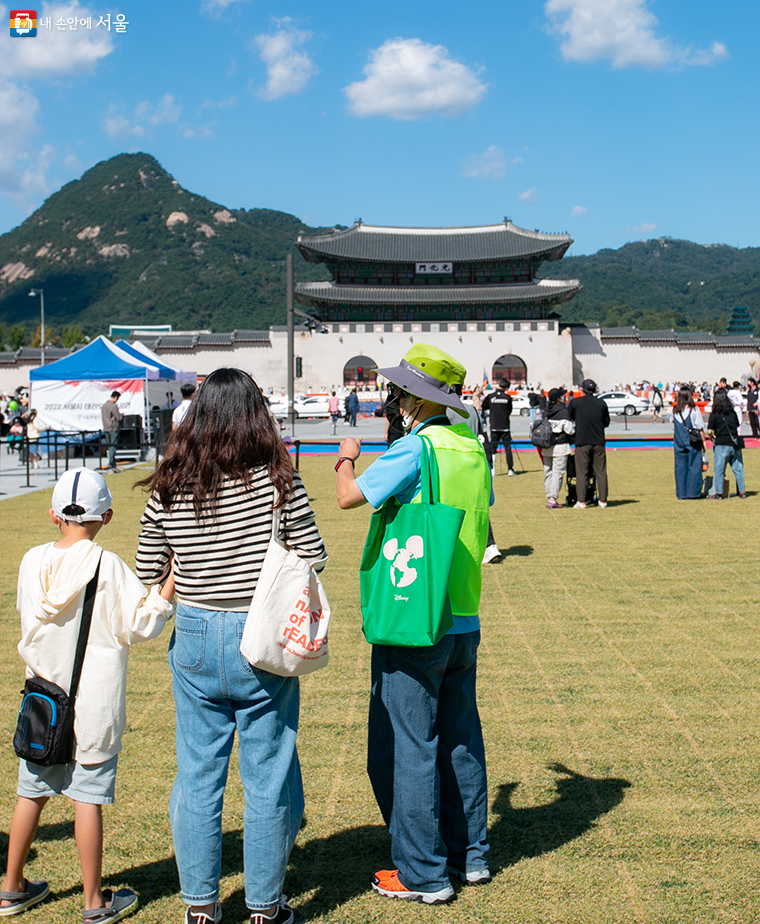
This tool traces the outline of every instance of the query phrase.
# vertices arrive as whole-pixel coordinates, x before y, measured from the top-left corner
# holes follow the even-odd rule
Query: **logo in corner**
[[[383,550],[384,557],[391,562],[390,569],[390,577],[393,585],[400,588],[406,587],[414,583],[418,575],[417,570],[409,566],[411,561],[422,558],[424,553],[424,543],[421,536],[412,536],[408,538],[405,548],[399,548],[398,541],[394,538],[385,543]],[[408,599],[397,595],[395,599]]]
[[[10,37],[29,38],[37,36],[37,12],[28,8],[24,10],[10,10]]]

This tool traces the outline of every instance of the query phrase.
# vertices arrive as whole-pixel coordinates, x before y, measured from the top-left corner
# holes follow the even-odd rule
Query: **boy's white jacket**
[[[90,630],[75,706],[76,761],[84,765],[104,762],[119,752],[126,721],[126,680],[129,645],[157,637],[175,608],[160,596],[157,585],[148,591],[121,559],[113,553],[103,550]],[[51,543],[33,548],[23,558],[19,573],[17,607],[21,617],[22,638],[18,650],[26,666],[26,677],[39,676],[69,690],[86,586],[94,575],[102,548],[88,540],[82,540],[65,550],[55,549]]]

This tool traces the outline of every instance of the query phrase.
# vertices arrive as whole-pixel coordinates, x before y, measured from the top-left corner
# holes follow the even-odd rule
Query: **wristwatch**
[[[351,462],[352,468],[355,468],[355,460],[350,457],[340,457],[334,467],[335,471],[337,472],[343,463],[343,462],[347,461]]]

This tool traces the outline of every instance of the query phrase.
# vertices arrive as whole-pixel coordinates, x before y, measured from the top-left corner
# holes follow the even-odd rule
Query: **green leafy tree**
[[[17,350],[25,344],[27,337],[25,329],[20,324],[15,324],[8,329],[6,337],[6,341],[9,349],[13,351]]]
[[[74,324],[64,327],[61,338],[62,346],[66,348],[70,348],[78,344],[81,344],[85,342],[85,337],[81,325],[77,324]]]

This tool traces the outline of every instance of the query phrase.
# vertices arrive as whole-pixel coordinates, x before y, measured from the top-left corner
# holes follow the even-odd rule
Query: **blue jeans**
[[[450,884],[446,866],[470,872],[488,867],[487,816],[487,785],[483,738],[476,702],[476,666],[480,631],[446,636],[433,646],[416,648],[374,646],[372,654],[372,685],[369,716],[368,771],[376,798],[392,838],[392,856],[401,881],[408,888],[434,892]]]
[[[108,459],[107,464],[109,468],[115,468],[115,455],[120,439],[120,431],[106,432],[105,435],[108,446]]]
[[[717,494],[723,493],[726,466],[730,465],[736,479],[738,491],[742,494],[745,490],[742,450],[732,446],[716,445],[714,449],[714,486]]]
[[[180,603],[169,651],[176,710],[177,774],[170,801],[170,815],[183,902],[199,906],[218,900],[222,842],[222,808],[230,755],[236,730],[239,737],[239,770],[245,794],[244,831],[245,904],[252,910],[267,909],[281,898],[287,864],[303,815],[303,789],[296,747],[299,706],[299,679],[284,678],[253,668],[238,650],[247,614],[204,610]]]

